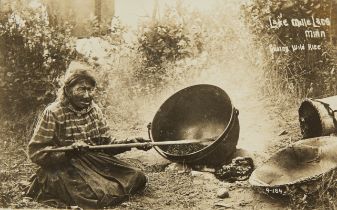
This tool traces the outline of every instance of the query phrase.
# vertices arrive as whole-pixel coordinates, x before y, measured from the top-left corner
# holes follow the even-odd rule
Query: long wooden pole
[[[190,139],[171,141],[154,142],[138,143],[116,144],[100,145],[92,146],[88,146],[87,149],[90,150],[108,149],[115,148],[128,148],[145,146],[149,145],[150,146],[154,146],[173,145],[194,144],[198,143],[208,145],[206,144],[210,142],[215,140],[210,138],[208,139]],[[63,147],[51,149],[44,149],[43,152],[61,152],[74,150],[74,148],[70,146],[65,146],[67,147]]]

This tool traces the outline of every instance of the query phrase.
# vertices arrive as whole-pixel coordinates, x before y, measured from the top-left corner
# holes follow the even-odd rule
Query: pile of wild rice
[[[183,155],[187,155],[198,151],[206,147],[212,143],[206,141],[214,141],[218,138],[217,137],[213,137],[211,138],[207,138],[203,139],[207,142],[203,143],[186,144],[172,145],[162,146],[159,148],[163,150],[163,151],[173,155],[178,155],[182,156]]]
[[[208,145],[205,145],[197,143],[198,144],[191,144],[177,145],[173,145],[165,146],[165,148],[160,148],[164,151],[171,154],[176,155],[186,155],[191,153],[196,152],[206,147]]]

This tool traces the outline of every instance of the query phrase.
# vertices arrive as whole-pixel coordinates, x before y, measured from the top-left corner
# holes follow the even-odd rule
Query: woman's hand
[[[141,137],[136,137],[134,138],[128,138],[124,140],[116,140],[112,142],[115,144],[120,144],[137,143],[145,143],[144,146],[135,147],[138,149],[146,151],[152,148],[152,146],[153,145],[149,144],[150,140],[145,139]]]
[[[73,148],[74,152],[79,153],[84,153],[88,151],[89,151],[89,145],[83,141],[78,141],[74,142],[71,146]]]
[[[141,137],[135,137],[137,138],[132,138],[132,141],[135,143],[145,143],[144,146],[143,146],[135,147],[140,150],[147,151],[151,149],[152,147],[151,143],[150,145],[150,140],[145,139]]]

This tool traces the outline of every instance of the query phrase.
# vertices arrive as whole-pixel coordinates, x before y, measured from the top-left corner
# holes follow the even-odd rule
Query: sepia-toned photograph
[[[198,210],[216,209],[271,210],[337,209],[337,0],[28,0],[0,0],[0,209],[61,209]]]

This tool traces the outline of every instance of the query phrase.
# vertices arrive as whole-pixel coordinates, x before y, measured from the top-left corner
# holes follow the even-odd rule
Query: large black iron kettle
[[[233,106],[229,97],[224,90],[216,86],[205,84],[201,84],[188,87],[179,91],[166,100],[157,112],[153,120],[150,133],[152,141],[156,142],[161,141],[167,141],[187,139],[205,139],[212,138],[214,141],[207,145],[197,148],[184,154],[171,153],[169,146],[160,146],[155,148],[162,156],[172,161],[194,164],[202,164],[212,166],[228,163],[235,151],[239,135],[239,130],[238,111]],[[176,149],[186,149],[186,145],[176,145]]]

